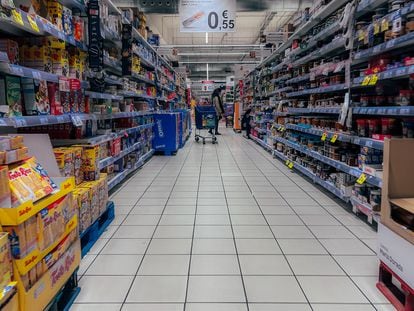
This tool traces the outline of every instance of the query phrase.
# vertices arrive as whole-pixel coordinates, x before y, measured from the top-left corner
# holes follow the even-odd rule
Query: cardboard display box
[[[413,160],[414,148],[414,140],[406,139],[392,139],[384,141],[384,163],[381,210],[381,222],[389,228],[412,244],[414,244],[414,189],[413,185],[414,177],[414,164]]]

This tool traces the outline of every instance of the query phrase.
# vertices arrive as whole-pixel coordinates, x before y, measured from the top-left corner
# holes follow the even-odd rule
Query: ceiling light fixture
[[[205,43],[208,44],[209,38],[208,32],[206,32],[205,37]]]

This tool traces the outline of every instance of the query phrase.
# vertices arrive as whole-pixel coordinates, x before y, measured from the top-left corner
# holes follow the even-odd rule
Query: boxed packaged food
[[[22,103],[20,79],[19,77],[11,76],[6,76],[5,78],[6,90],[6,99],[9,110],[8,111],[8,116],[11,117],[18,116],[22,116]]]
[[[38,225],[39,229],[38,233],[38,241],[39,249],[43,250],[47,248],[54,243],[57,239],[63,235],[65,228],[65,221],[63,213],[63,209],[67,203],[66,197],[63,197],[38,213]]]
[[[21,164],[9,169],[9,173],[8,173],[11,192],[12,206],[17,206],[29,200],[36,201],[44,197],[53,192],[53,188],[47,179],[46,179],[33,169],[30,164],[25,162]]]
[[[74,203],[75,202],[76,202],[79,212],[79,232],[81,233],[88,228],[91,224],[91,216],[89,194],[89,190],[85,188],[75,188],[73,192]]]
[[[74,176],[75,174],[75,170],[74,155],[73,151],[69,148],[54,148],[54,153],[61,175],[65,177]]]
[[[35,79],[22,78],[22,84],[24,103],[25,107],[25,111],[27,115],[46,115],[50,114],[50,105],[47,86],[47,82],[43,80],[33,80]]]
[[[61,76],[68,77],[69,75],[69,56],[66,50],[64,49],[51,49],[51,55],[53,66],[53,73],[54,73]]]
[[[100,208],[100,215],[102,215],[106,210],[106,208],[108,200],[108,194],[109,188],[108,190],[107,174],[103,173],[102,172],[100,178],[98,181],[99,204]]]
[[[36,215],[21,224],[16,226],[4,226],[3,230],[8,233],[8,237],[11,249],[11,253],[13,257],[18,259],[26,257],[30,253],[37,248],[37,224]]]
[[[72,244],[77,237],[77,231],[73,230],[70,234],[63,239],[49,254],[44,257],[41,264],[43,265],[42,269],[45,271],[49,270],[63,255],[66,251]]]
[[[72,147],[70,148],[73,152],[74,158],[74,172],[76,186],[77,185],[81,183],[82,183],[83,179],[82,170],[81,172],[82,162],[83,148],[81,147]]]
[[[8,178],[8,167],[6,166],[0,166],[0,208],[7,208],[11,207],[11,195],[9,183]]]
[[[69,8],[65,7],[63,7],[62,12],[62,17],[63,31],[64,31],[66,35],[73,35],[73,29],[72,16],[72,12]]]
[[[99,165],[99,146],[82,146],[83,149],[82,164],[83,179],[86,181],[91,181],[99,179],[100,174]]]
[[[33,156],[26,161],[32,168],[32,169],[40,175],[42,179],[44,179],[53,189],[54,190],[58,189],[58,185],[54,183],[54,182],[50,177],[48,174],[48,172],[44,169],[40,163],[39,164]]]
[[[50,104],[50,113],[53,115],[59,115],[63,114],[63,108],[60,101],[60,95],[59,88],[57,83],[48,82],[48,93]]]
[[[78,186],[82,188],[88,189],[88,193],[90,204],[91,215],[91,219],[92,223],[100,216],[100,211],[99,190],[99,185],[98,181],[92,181],[88,182],[85,182]]]
[[[17,42],[13,40],[7,39],[0,39],[0,51],[5,52],[6,52],[9,60],[11,64],[19,64],[19,47]]]
[[[49,47],[44,45],[40,46],[35,45],[30,48],[32,57],[32,67],[35,69],[41,70],[47,72],[52,72],[52,64],[51,51]]]
[[[4,288],[11,282],[12,276],[12,266],[10,250],[9,242],[8,238],[8,234],[4,232],[0,232],[0,293],[2,293]]]

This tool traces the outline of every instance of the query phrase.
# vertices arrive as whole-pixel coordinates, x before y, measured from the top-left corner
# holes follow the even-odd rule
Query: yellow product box
[[[12,202],[12,206],[15,207],[26,202],[30,200],[35,201],[39,200],[53,192],[53,189],[49,182],[33,169],[29,163],[23,163],[23,164],[16,166],[13,168],[9,168],[9,173],[8,173],[11,192]]]
[[[91,219],[91,212],[89,196],[89,190],[86,188],[76,188],[73,192],[73,196],[75,203],[76,204],[77,204],[79,216],[79,232],[81,233],[88,228],[91,224],[92,223]]]
[[[16,291],[16,289],[14,289],[14,292],[11,294],[11,298],[8,298],[6,303],[4,305],[0,305],[0,309],[3,311],[19,311],[19,306],[18,295]],[[16,288],[16,286],[14,287]],[[15,285],[15,282],[14,283]]]
[[[99,189],[99,182],[97,181],[91,181],[89,182],[85,182],[78,186],[81,188],[84,188],[88,190],[89,199],[91,210],[91,221],[92,223],[101,215],[100,212]]]
[[[51,54],[53,70],[53,73],[59,75],[66,77],[70,76],[69,75],[69,56],[66,50],[64,49],[51,49]]]
[[[0,293],[2,293],[4,288],[11,282],[12,276],[12,265],[10,249],[9,243],[8,234],[4,232],[0,232]]]
[[[37,248],[37,219],[35,215],[23,223],[15,226],[4,226],[3,230],[8,233],[8,237],[11,248],[11,253],[13,257],[17,259],[26,257],[30,253]]]
[[[52,60],[51,55],[50,48],[46,46],[38,46],[34,45],[36,46],[31,47],[31,54],[33,58],[32,60],[32,64],[35,69],[40,69],[46,72],[52,72]]]
[[[71,53],[69,56],[69,75],[71,78],[80,79],[80,61],[81,63],[80,57],[78,53]]]
[[[77,185],[81,183],[82,183],[83,179],[82,171],[81,170],[82,166],[82,162],[83,148],[81,147],[70,147],[69,150],[71,150],[73,154],[74,166],[74,170],[75,182]]]
[[[100,178],[98,181],[99,204],[100,208],[100,215],[102,215],[106,210],[108,199],[108,194],[109,188],[108,190],[107,174],[103,173],[102,172]]]
[[[43,276],[34,284],[32,284],[29,290],[28,290],[22,286],[24,282],[20,275],[16,276],[20,306],[20,310],[40,311],[44,310],[47,306],[67,282],[74,272],[79,267],[81,256],[80,242],[78,238],[49,270],[45,271]]]
[[[39,212],[37,216],[38,220],[38,245],[41,252],[50,246],[64,233],[65,229],[65,221],[64,214],[63,210],[67,202],[65,197],[58,200]]]
[[[99,166],[99,146],[82,146],[83,150],[82,161],[82,165],[83,179],[86,181],[93,181],[99,179],[99,173],[100,175]]]
[[[74,155],[73,150],[69,148],[54,148],[53,150],[60,172],[63,177],[74,176],[75,172]]]
[[[58,38],[51,36],[49,36],[48,39],[48,43],[50,47],[50,48],[55,49],[65,49],[66,46],[65,41],[59,40]]]

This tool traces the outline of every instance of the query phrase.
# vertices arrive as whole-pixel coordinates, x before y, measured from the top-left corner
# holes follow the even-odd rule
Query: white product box
[[[413,262],[414,254],[414,245],[398,235],[382,224],[378,224],[378,248],[379,246],[378,255],[379,259],[384,263],[410,287],[414,290],[414,266]]]

